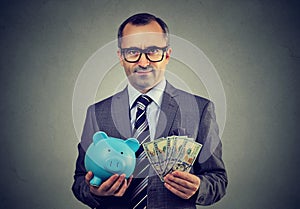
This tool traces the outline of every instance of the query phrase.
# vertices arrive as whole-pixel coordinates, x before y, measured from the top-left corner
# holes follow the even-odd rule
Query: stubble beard
[[[151,89],[157,84],[155,80],[156,74],[156,70],[151,66],[147,66],[146,68],[136,67],[133,71],[132,76],[131,74],[128,78],[132,86],[133,86],[139,91],[143,93],[145,93],[149,91]]]

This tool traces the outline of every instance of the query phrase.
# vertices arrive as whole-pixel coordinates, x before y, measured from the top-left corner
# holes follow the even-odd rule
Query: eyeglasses
[[[165,53],[168,47],[168,46],[160,48],[162,47],[160,47],[152,46],[144,49],[142,49],[135,47],[127,48],[123,48],[121,49],[121,53],[126,61],[130,63],[135,63],[139,61],[143,53],[146,57],[150,62],[158,62],[162,61],[164,57],[164,53]]]

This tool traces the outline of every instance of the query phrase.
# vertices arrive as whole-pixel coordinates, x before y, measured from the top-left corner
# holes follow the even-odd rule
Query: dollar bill
[[[171,170],[173,171],[177,170],[189,172],[197,157],[202,147],[202,145],[201,144],[196,142],[192,139],[190,139],[190,138],[186,140],[183,147],[182,146],[181,152],[178,157],[176,163],[173,165]]]
[[[172,170],[172,169],[175,164],[180,156],[182,150],[185,145],[187,137],[188,136],[174,136],[172,139],[173,142],[171,143],[173,144],[170,155],[168,163],[164,172],[163,175],[165,175],[173,171]]]
[[[193,139],[186,136],[168,136],[170,137],[156,139],[156,140],[144,143],[143,147],[151,165],[159,177],[162,182],[164,181],[163,177],[169,173],[177,170],[189,172],[195,161],[202,147],[202,145]]]
[[[156,152],[154,144],[154,141],[149,141],[151,142],[147,142],[143,144],[142,144],[147,157],[148,157],[150,163],[153,168],[157,174],[161,177],[162,171],[161,172],[160,162],[158,158],[157,152]]]
[[[177,136],[170,136],[166,138],[167,142],[167,150],[165,163],[163,172],[163,176],[164,176],[167,170],[168,166],[168,165],[170,162],[170,160],[172,156],[172,152],[174,144],[174,138]]]
[[[167,159],[167,152],[168,142],[167,138],[160,138],[154,141],[154,145],[157,155],[159,162],[161,174],[160,172],[161,176],[162,175],[164,170],[165,170],[166,163]]]

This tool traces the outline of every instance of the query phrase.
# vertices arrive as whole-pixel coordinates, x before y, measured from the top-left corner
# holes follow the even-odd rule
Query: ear
[[[105,132],[99,131],[97,132],[93,135],[93,143],[96,144],[101,140],[104,139],[108,138],[107,134]]]
[[[173,49],[169,47],[166,52],[166,60],[168,60],[169,61],[171,56],[172,50]]]
[[[134,138],[127,138],[129,139],[125,140],[125,143],[135,152],[139,149],[140,145],[138,140]]]
[[[121,51],[119,48],[117,52],[120,62],[121,66],[124,66],[123,62],[123,58],[121,52]]]

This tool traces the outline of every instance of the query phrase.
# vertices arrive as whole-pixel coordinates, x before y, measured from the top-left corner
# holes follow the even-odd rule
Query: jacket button
[[[198,199],[199,202],[203,202],[204,201],[204,197],[202,196],[201,195]]]

